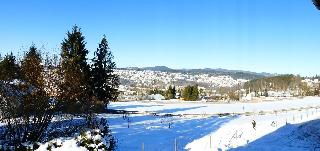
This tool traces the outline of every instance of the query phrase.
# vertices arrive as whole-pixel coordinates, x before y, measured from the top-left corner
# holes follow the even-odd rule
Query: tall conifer
[[[94,95],[97,99],[98,101],[103,102],[104,105],[106,105],[111,101],[112,101],[116,100],[118,96],[118,92],[119,78],[114,72],[116,65],[114,61],[113,60],[113,56],[108,45],[108,43],[105,36],[103,36],[103,37],[99,45],[99,46],[94,54],[95,54],[94,58],[92,60],[92,82]]]
[[[67,36],[61,44],[61,67],[62,81],[59,87],[59,97],[63,110],[70,112],[81,113],[89,111],[91,107],[91,100],[90,75],[90,67],[87,62],[87,58],[88,50],[86,49],[86,45],[85,38],[82,34],[81,30],[78,26],[74,26],[71,32],[67,32]]]

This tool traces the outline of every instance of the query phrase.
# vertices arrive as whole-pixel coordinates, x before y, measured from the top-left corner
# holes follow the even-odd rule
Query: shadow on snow
[[[221,117],[214,116],[206,118],[192,118],[170,117],[145,115],[143,116],[134,116],[130,117],[130,128],[127,127],[128,123],[120,116],[118,117],[108,118],[113,135],[117,138],[118,142],[118,150],[142,150],[142,144],[144,144],[144,150],[149,151],[149,150],[156,151],[170,150],[174,150],[175,138],[177,141],[178,150],[183,150],[186,145],[196,139],[198,139],[218,129],[225,123],[238,117],[236,116],[219,118]]]
[[[113,105],[109,105],[108,108],[115,110],[121,110],[131,108],[129,109],[135,108],[148,107],[159,106],[163,106],[161,105],[129,105],[121,106]]]
[[[305,150],[320,150],[320,128],[319,130],[320,125],[320,121],[319,119],[317,120],[309,121],[304,123],[298,124],[288,124],[267,135],[264,136],[252,142],[251,142],[245,146],[238,147],[238,148],[231,149],[229,150],[236,151],[259,150],[261,151],[278,150],[300,150],[298,151]]]

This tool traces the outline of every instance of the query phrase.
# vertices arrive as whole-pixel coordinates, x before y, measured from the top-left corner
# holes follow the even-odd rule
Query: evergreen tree
[[[115,67],[116,69],[116,65],[113,60],[113,56],[109,48],[108,43],[105,36],[104,35],[95,53],[95,55],[93,59],[92,60],[93,65],[92,66],[92,80],[94,96],[96,97],[98,101],[103,102],[104,105],[106,105],[111,101],[117,100],[118,94],[119,77],[114,72]]]
[[[174,99],[176,98],[176,89],[174,85],[171,92],[173,97],[171,98]]]
[[[67,36],[61,44],[61,73],[62,81],[59,87],[59,92],[58,96],[62,110],[72,113],[82,113],[91,111],[91,94],[92,90],[90,87],[90,68],[87,62],[86,54],[87,56],[88,52],[85,46],[86,45],[85,38],[82,34],[81,30],[78,26],[74,26],[71,32],[67,31]]]
[[[19,66],[16,62],[15,57],[12,53],[8,54],[7,54],[0,63],[0,80],[6,81],[10,81],[14,79],[18,79],[19,77],[19,70],[20,72]]]
[[[43,88],[44,86],[44,80],[43,76],[44,70],[42,64],[41,65],[42,61],[41,55],[40,53],[34,45],[32,45],[29,50],[25,55],[21,63],[21,67],[22,79],[33,86],[37,87],[38,88]]]
[[[149,95],[156,94],[160,94],[164,96],[166,95],[164,91],[156,88],[157,89],[153,89],[148,92]]]
[[[197,84],[196,86],[192,86],[192,89],[191,100],[194,100],[192,101],[198,100],[199,96],[199,92]]]
[[[313,3],[318,10],[320,10],[320,0],[312,0],[313,2]]]
[[[118,88],[120,83],[120,79],[118,75],[114,73],[114,71],[116,68],[116,63],[113,61],[114,57],[111,51],[108,51],[106,58],[107,68],[107,84],[108,84],[110,88],[108,94],[110,94],[110,100],[108,101],[113,101],[117,100],[119,93]]]
[[[197,85],[193,86],[187,86],[183,89],[182,93],[182,97],[184,100],[188,100],[193,101],[198,100],[199,96],[199,92],[198,87]]]
[[[170,85],[166,91],[165,95],[166,99],[175,99],[176,93],[175,87],[173,87]]]
[[[172,97],[172,92],[171,94],[172,90],[172,86],[170,85],[166,91],[165,96],[166,99],[171,99]]]

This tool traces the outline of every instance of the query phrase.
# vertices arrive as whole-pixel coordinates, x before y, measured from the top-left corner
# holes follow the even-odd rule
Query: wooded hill
[[[275,90],[280,91],[293,90],[300,89],[305,86],[305,83],[302,83],[303,78],[299,76],[291,75],[293,74],[289,74],[287,75],[281,75],[272,77],[268,77],[251,80],[247,82],[244,84],[244,88],[248,90],[249,89],[252,91],[256,91]]]

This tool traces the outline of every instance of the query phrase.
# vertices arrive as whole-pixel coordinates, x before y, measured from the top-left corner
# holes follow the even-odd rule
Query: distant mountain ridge
[[[185,73],[192,74],[204,74],[218,75],[216,76],[223,75],[228,75],[236,79],[249,79],[247,80],[256,79],[258,78],[275,76],[278,74],[274,74],[263,72],[259,73],[255,72],[240,70],[231,70],[219,68],[214,69],[210,68],[196,69],[172,69],[166,66],[155,66],[153,67],[144,67],[142,68],[136,67],[118,68],[121,69],[140,70],[149,70],[153,71],[170,72]]]
[[[145,70],[158,71],[172,71],[175,69],[172,69],[166,66],[157,66],[153,67],[147,67],[141,68]]]

